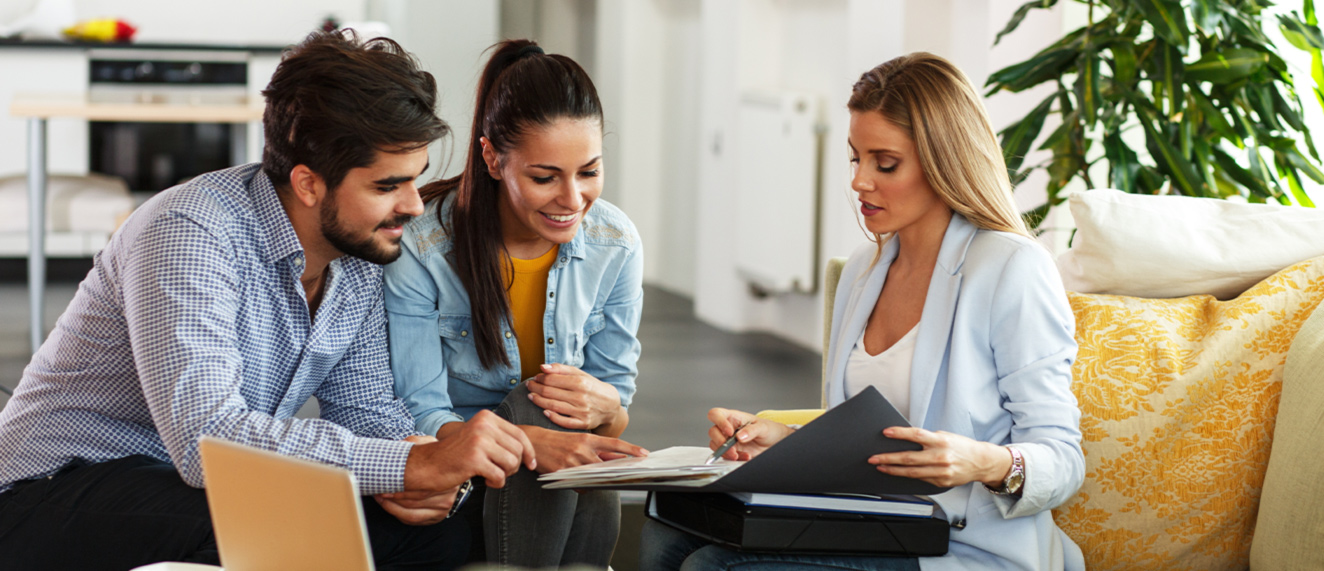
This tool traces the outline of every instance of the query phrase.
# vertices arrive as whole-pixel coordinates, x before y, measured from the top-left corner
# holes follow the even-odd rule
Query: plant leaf
[[[1043,52],[1024,62],[1007,67],[993,73],[988,80],[989,85],[1014,92],[1018,92],[1037,85],[1045,81],[1054,80],[1066,73],[1078,54],[1074,49],[1059,48],[1054,50]]]
[[[1245,188],[1252,194],[1268,197],[1272,197],[1274,193],[1263,182],[1246,169],[1240,166],[1232,156],[1227,153],[1218,145],[1212,145],[1211,152],[1216,168],[1230,178]]]
[[[1231,140],[1239,147],[1243,146],[1241,138],[1228,120],[1199,89],[1194,88],[1189,92],[1196,104],[1196,107],[1205,125],[1222,137]]]
[[[1272,101],[1275,112],[1280,117],[1291,127],[1302,134],[1309,140],[1309,130],[1300,114],[1282,94],[1276,86],[1272,85],[1265,88]]]
[[[1284,155],[1288,163],[1297,169],[1302,171],[1316,183],[1324,184],[1324,173],[1312,163],[1293,146],[1279,152]]]
[[[1249,86],[1245,89],[1246,99],[1250,106],[1255,112],[1261,124],[1273,130],[1282,130],[1282,126],[1277,119],[1277,114],[1274,109],[1272,97],[1266,88],[1257,86]]]
[[[1175,46],[1184,53],[1189,36],[1189,29],[1187,24],[1185,11],[1178,2],[1170,0],[1136,0],[1134,4],[1143,13],[1145,18],[1151,25],[1156,36],[1162,38],[1169,44]]]
[[[1314,207],[1314,204],[1306,193],[1304,189],[1298,172],[1294,168],[1280,166],[1279,170],[1281,175],[1288,180],[1289,188],[1293,196],[1301,206],[1310,207]]]
[[[995,37],[994,45],[998,44],[1004,35],[1008,34],[1015,30],[1022,22],[1031,9],[1044,9],[1053,7],[1057,2],[1057,0],[1033,0],[1022,5],[1017,9],[1008,23]]]
[[[1163,41],[1157,41],[1158,47],[1161,52],[1157,61],[1161,67],[1160,74],[1163,78],[1162,86],[1158,86],[1161,91],[1166,91],[1166,97],[1168,102],[1167,113],[1169,118],[1179,112],[1184,101],[1183,88],[1184,64],[1179,50]]]
[[[1185,79],[1191,82],[1208,81],[1215,84],[1226,84],[1248,76],[1262,69],[1268,60],[1266,54],[1257,50],[1246,48],[1232,48],[1204,54],[1200,59],[1193,63],[1185,66]]]
[[[1203,182],[1194,165],[1176,149],[1160,129],[1160,121],[1166,123],[1152,106],[1132,92],[1130,97],[1140,116],[1140,122],[1146,133],[1147,143],[1159,168],[1169,176],[1175,190],[1187,196],[1202,196],[1200,189]]]
[[[1003,130],[1001,144],[1007,167],[1010,173],[1019,169],[1025,157],[1029,152],[1034,141],[1040,133],[1053,101],[1058,97],[1056,93],[1046,98],[1025,117],[1020,121]]]
[[[1075,90],[1086,126],[1091,128],[1096,124],[1098,117],[1097,109],[1100,104],[1099,75],[1099,62],[1098,53],[1092,48],[1087,48],[1083,53],[1078,67],[1079,71],[1075,86]]]
[[[1143,165],[1139,170],[1137,178],[1137,191],[1141,193],[1154,194],[1158,192],[1166,182],[1167,179],[1153,167]]]
[[[1129,86],[1133,82],[1136,72],[1136,57],[1134,45],[1128,38],[1113,42],[1108,46],[1113,56],[1112,62],[1113,66],[1113,80]]]
[[[1296,12],[1278,16],[1280,30],[1292,45],[1302,50],[1319,49],[1324,49],[1324,34],[1314,25],[1303,22],[1297,17]]]
[[[1124,192],[1133,193],[1137,191],[1137,178],[1140,166],[1137,154],[1127,145],[1122,141],[1120,132],[1106,133],[1103,140],[1105,156],[1109,163],[1109,185]]]
[[[1222,15],[1215,0],[1196,0],[1192,5],[1192,12],[1197,28],[1206,35],[1212,35],[1222,23]]]

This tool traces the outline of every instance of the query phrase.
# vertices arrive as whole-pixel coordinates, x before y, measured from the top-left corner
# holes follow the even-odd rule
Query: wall
[[[367,18],[382,21],[391,26],[392,37],[418,58],[424,69],[433,74],[437,81],[439,98],[438,113],[451,126],[452,135],[430,148],[431,165],[420,181],[457,175],[462,171],[473,118],[474,99],[479,77],[487,58],[485,51],[500,39],[500,3],[496,0],[367,0]]]

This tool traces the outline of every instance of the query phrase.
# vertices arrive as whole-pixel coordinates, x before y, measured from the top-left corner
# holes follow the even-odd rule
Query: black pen
[[[722,445],[718,447],[710,457],[705,461],[704,465],[710,465],[721,457],[737,443],[737,434],[755,421],[749,421],[736,428],[731,437],[726,440]]]

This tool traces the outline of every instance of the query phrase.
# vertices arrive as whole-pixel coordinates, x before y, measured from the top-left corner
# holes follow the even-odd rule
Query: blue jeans
[[[577,493],[571,490],[544,490],[537,481],[538,473],[522,467],[517,473],[507,478],[504,488],[487,488],[484,503],[484,534],[487,561],[506,566],[515,566],[533,569],[575,564],[604,568],[608,566],[618,537],[620,522],[619,492],[599,490]],[[496,414],[517,425],[531,425],[556,430],[567,431],[548,420],[542,409],[529,400],[527,385],[521,382],[495,410]]]
[[[645,522],[641,540],[640,571],[725,571],[745,569],[780,571],[792,571],[829,569],[871,571],[919,571],[918,559],[907,558],[831,555],[800,555],[740,552],[718,546],[650,519]]]

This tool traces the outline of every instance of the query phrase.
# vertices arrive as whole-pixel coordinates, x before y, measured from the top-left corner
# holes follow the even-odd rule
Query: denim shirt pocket
[[[470,317],[464,316],[440,315],[437,320],[438,332],[441,338],[443,357],[449,376],[472,382],[478,382],[484,373],[478,356]]]
[[[585,348],[590,337],[598,332],[602,331],[606,326],[605,317],[602,309],[599,308],[592,311],[585,322],[583,329],[574,334],[573,353],[570,357],[568,364],[577,367],[583,367],[585,358]]]

